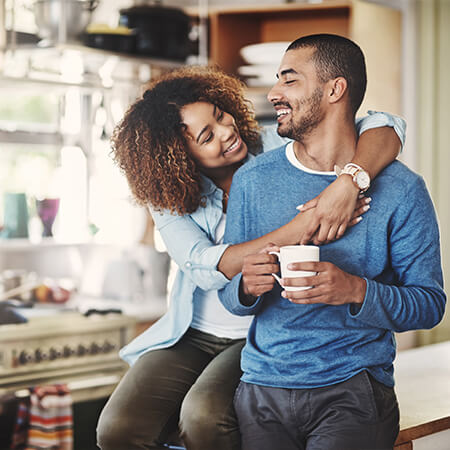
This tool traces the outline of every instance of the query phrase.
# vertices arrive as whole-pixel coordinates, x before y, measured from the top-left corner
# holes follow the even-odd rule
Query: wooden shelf
[[[292,41],[304,35],[320,33],[329,33],[343,35],[357,42],[363,49],[366,59],[369,80],[365,100],[361,108],[362,113],[369,109],[382,110],[400,114],[401,110],[401,12],[389,7],[357,0],[326,0],[320,3],[294,3],[279,5],[211,7],[209,11],[209,42],[210,60],[228,72],[236,74],[238,67],[245,64],[240,55],[240,49],[246,45],[274,41]],[[190,14],[196,14],[192,8]]]
[[[298,4],[249,8],[230,8],[210,11],[210,58],[228,71],[235,72],[244,62],[240,56],[239,50],[246,45],[263,42],[278,41],[291,41],[302,35],[324,32],[339,34],[349,36],[349,26],[350,2],[326,2],[319,4]]]

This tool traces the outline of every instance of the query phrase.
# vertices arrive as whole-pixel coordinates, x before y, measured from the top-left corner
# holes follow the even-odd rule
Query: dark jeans
[[[175,345],[166,349],[151,351],[145,354],[132,366],[116,388],[101,414],[97,429],[98,446],[103,450],[123,450],[164,449],[170,435],[179,430],[184,444],[188,450],[240,450],[240,434],[233,406],[233,397],[241,375],[240,366],[240,355],[245,339],[235,340],[216,337],[190,328],[183,338]]]
[[[242,450],[272,450],[276,449],[291,450],[383,450],[392,449],[399,430],[399,410],[394,390],[376,381],[366,372],[361,372],[345,382],[330,386],[312,389],[288,389],[267,387],[241,382],[236,392],[234,402],[242,437]]]

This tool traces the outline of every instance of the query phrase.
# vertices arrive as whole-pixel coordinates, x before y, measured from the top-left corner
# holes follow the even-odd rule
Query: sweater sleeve
[[[390,241],[391,265],[398,281],[389,285],[368,279],[365,299],[359,310],[353,304],[349,308],[349,314],[355,319],[373,326],[399,332],[417,329],[429,329],[439,323],[443,316],[446,302],[446,296],[443,290],[443,279],[441,265],[439,234],[438,225],[432,202],[422,179],[418,178],[414,185],[406,194],[401,205],[396,210],[390,224]]]
[[[216,244],[211,241],[207,235],[194,221],[189,215],[180,216],[166,211],[161,212],[150,210],[152,217],[170,256],[184,273],[190,278],[192,282],[203,290],[218,289],[230,281],[217,269],[217,265],[225,250],[229,246],[226,244]]]
[[[230,192],[229,201],[227,208],[227,220],[224,238],[224,242],[230,244],[237,244],[249,240],[246,231],[247,230],[245,220],[246,216],[245,209],[248,206],[245,200],[245,191],[244,184],[245,176],[242,176],[242,170],[238,170],[234,176]],[[219,298],[226,309],[232,313],[238,315],[253,315],[258,311],[261,301],[261,297],[250,307],[244,306],[239,299],[242,274],[238,273],[223,289],[219,289]]]

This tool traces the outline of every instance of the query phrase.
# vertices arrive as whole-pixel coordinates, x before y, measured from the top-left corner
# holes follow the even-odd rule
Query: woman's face
[[[213,174],[216,169],[222,169],[231,166],[243,160],[247,155],[247,145],[241,138],[233,117],[229,114],[221,110],[215,105],[205,102],[198,102],[184,106],[181,110],[181,117],[187,134],[188,150],[191,156],[206,174]]]

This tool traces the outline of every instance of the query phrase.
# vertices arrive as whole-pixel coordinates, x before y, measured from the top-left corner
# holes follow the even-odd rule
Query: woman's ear
[[[347,80],[342,77],[338,77],[328,82],[330,83],[328,91],[328,101],[331,103],[335,103],[339,101],[344,95],[347,91]]]

